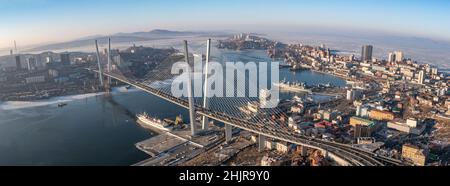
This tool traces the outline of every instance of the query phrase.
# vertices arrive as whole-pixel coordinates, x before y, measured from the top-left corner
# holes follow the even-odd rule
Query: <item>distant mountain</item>
[[[90,45],[93,46],[93,41],[97,39],[100,45],[107,44],[108,40],[109,37],[105,36],[100,36],[102,37],[96,37],[89,39],[78,40],[60,43],[50,44],[37,47],[31,49],[26,52],[43,51],[48,51],[65,49],[70,48],[82,47]],[[151,38],[136,37],[130,36],[111,36],[112,43],[113,42],[119,43],[122,42],[132,42],[147,41],[157,39],[155,38],[151,39]],[[165,39],[163,38],[157,38],[160,39]]]
[[[201,32],[196,32],[178,31],[174,31],[158,29],[153,30],[148,32],[143,32],[125,33],[118,33],[112,36],[131,36],[149,38],[160,37],[164,36],[165,37],[187,36],[188,36],[204,34]]]
[[[98,35],[90,36],[77,39],[72,41],[50,44],[35,47],[24,52],[48,51],[65,49],[70,48],[85,47],[93,44],[93,40],[98,40],[100,45],[106,44],[109,37],[111,38],[112,42],[117,43],[123,43],[128,42],[128,43],[148,41],[154,40],[169,39],[180,37],[205,36],[214,37],[218,37],[226,35],[226,33],[216,32],[202,32],[180,31],[173,31],[167,30],[158,29],[147,32],[121,33],[114,34],[110,36]]]

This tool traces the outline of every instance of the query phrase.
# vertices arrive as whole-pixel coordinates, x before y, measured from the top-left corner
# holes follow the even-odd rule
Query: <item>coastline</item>
[[[107,94],[107,92],[102,92],[88,93],[67,95],[51,97],[47,99],[34,100],[28,101],[0,101],[0,110],[13,110],[29,108],[39,107],[51,105],[56,105],[60,103],[69,103],[78,100],[85,99],[93,97],[100,96]],[[120,86],[112,89],[110,93],[114,94],[132,91],[138,91],[140,90],[134,89],[126,89],[126,86]]]
[[[352,82],[356,82],[358,81],[351,78],[344,76],[339,75],[332,73],[321,71],[316,70],[312,69],[308,69],[311,70],[313,72],[324,74],[333,76],[339,78],[340,78],[346,81],[348,85],[349,84]]]

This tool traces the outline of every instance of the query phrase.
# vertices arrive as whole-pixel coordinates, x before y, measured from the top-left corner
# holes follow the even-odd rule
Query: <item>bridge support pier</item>
[[[108,56],[107,63],[107,72],[110,73],[111,73],[112,69],[111,60],[111,38],[108,38],[108,51],[107,58]],[[108,87],[108,91],[111,85],[111,77],[108,76],[107,81]]]
[[[258,150],[259,152],[263,152],[265,149],[265,145],[266,137],[260,134],[258,136]]]
[[[228,124],[225,124],[225,137],[226,143],[230,142],[232,138],[232,126]]]
[[[203,97],[204,95],[203,106],[206,110],[207,109],[209,108],[208,97],[208,85],[207,87],[208,81],[208,75],[209,67],[208,69],[210,57],[210,53],[211,45],[210,47],[211,41],[211,39],[208,39],[207,42],[207,50],[205,66],[204,71],[204,92]],[[204,116],[203,115],[202,122],[202,129],[204,130],[208,130],[209,121],[208,117]]]
[[[192,81],[192,69],[191,67],[188,71],[188,78],[189,76],[187,91],[188,89],[188,96],[189,108],[189,112],[191,132],[191,136],[195,137],[197,133],[195,125],[196,121],[195,112],[193,92]],[[184,43],[185,53],[185,57],[186,63],[190,66],[189,60],[188,43],[185,39]]]
[[[95,40],[96,54],[97,60],[99,71],[99,79],[101,87],[105,86],[104,85],[103,78],[103,73],[100,60],[100,55],[98,46],[98,42],[99,41]]]

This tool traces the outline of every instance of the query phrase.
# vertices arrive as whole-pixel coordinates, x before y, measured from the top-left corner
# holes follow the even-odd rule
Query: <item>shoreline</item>
[[[14,110],[30,108],[46,106],[51,105],[55,105],[61,103],[69,103],[75,101],[104,95],[108,93],[103,91],[102,92],[98,92],[79,94],[66,95],[58,96],[51,97],[47,99],[34,100],[26,101],[0,101],[0,110]],[[115,94],[125,92],[120,89],[125,89],[126,86],[120,86],[112,89],[111,93]],[[138,89],[130,89],[134,91]],[[131,91],[127,89],[126,89],[125,91]]]
[[[347,84],[351,84],[348,82],[357,82],[357,80],[354,80],[348,77],[346,77],[335,74],[327,72],[321,71],[310,69],[308,70],[311,70],[313,72],[324,74],[333,76],[339,78],[340,78],[346,81]]]

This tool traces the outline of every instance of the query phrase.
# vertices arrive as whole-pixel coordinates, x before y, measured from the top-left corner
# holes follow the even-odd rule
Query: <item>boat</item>
[[[294,64],[296,65],[291,65],[291,66],[290,70],[293,71],[299,71],[308,70],[310,69],[306,68],[299,64]]]
[[[292,92],[298,92],[298,93],[302,92],[311,93],[311,90],[307,89],[305,83],[298,83],[300,82],[291,83],[284,80],[279,83],[274,83],[274,85],[279,87],[280,91],[281,90]]]
[[[62,108],[61,107],[67,106],[67,103],[60,103],[59,102],[58,107]]]
[[[322,88],[332,88],[336,87],[329,82],[325,84],[318,84],[317,87]]]
[[[146,113],[144,112],[145,113],[137,114],[136,116],[137,118],[143,125],[155,128],[159,130],[169,132],[173,130],[173,127],[166,121],[159,119],[151,117]]]

